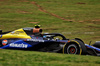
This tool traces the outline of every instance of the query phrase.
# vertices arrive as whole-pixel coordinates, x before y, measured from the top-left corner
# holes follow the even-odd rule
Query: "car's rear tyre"
[[[64,53],[71,54],[79,54],[80,52],[80,51],[79,47],[75,44],[70,44],[64,48]]]
[[[78,52],[78,47],[74,44],[72,44],[66,47],[67,54],[77,54]]]
[[[81,41],[80,40],[76,40],[80,45],[81,51],[82,49],[81,53],[82,55],[86,55],[87,51],[85,44]]]
[[[78,41],[68,43],[64,46],[63,51],[63,53],[72,54],[80,54],[81,56],[81,54],[84,55],[85,55],[87,51],[84,43],[80,41],[76,40]]]

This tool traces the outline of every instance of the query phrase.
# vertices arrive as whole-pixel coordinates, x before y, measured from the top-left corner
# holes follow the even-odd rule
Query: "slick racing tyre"
[[[64,52],[68,54],[79,54],[79,47],[78,46],[74,44],[72,44],[68,45],[66,48],[65,46],[65,51]]]
[[[77,54],[78,52],[78,47],[76,45],[72,44],[70,45],[66,48],[67,50],[67,54]]]
[[[63,53],[72,54],[78,54],[82,55],[80,54],[85,55],[86,53],[86,48],[84,44],[82,42],[78,41],[79,44],[78,44],[74,42],[69,43],[65,45],[63,52]]]

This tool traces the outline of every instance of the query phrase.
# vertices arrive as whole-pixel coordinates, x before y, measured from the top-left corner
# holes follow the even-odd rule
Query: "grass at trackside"
[[[37,52],[31,51],[26,51],[12,50],[0,50],[0,66],[13,66],[11,65],[16,66],[34,66],[32,65],[37,66],[85,66],[83,65],[88,66],[99,66],[100,64],[100,59],[99,57],[87,56],[73,55],[60,54],[54,53]]]
[[[72,39],[73,38],[77,37],[82,39],[85,43],[89,43],[89,41],[93,40],[92,44],[95,41],[100,41],[100,4],[100,0],[4,0],[0,0],[0,29],[2,29],[4,31],[9,31],[25,27],[34,27],[35,24],[40,24],[44,30],[44,32],[51,32],[49,33],[56,32],[61,33],[68,38]],[[85,66],[83,65],[92,66],[98,66],[100,65],[100,61],[99,57],[89,56],[70,55],[61,54],[51,53],[35,52],[31,51],[27,51],[9,50],[0,50],[0,66],[4,66],[9,65],[9,66],[13,65],[18,66],[24,65],[23,66],[41,65],[44,66],[59,66],[63,65],[68,66],[78,65]],[[52,16],[49,14],[45,13],[39,9],[36,5],[32,4],[33,1],[34,1],[41,6],[46,10],[51,13],[53,13],[68,20],[69,21],[65,21],[56,17]]]
[[[52,1],[54,0],[27,0],[11,0],[7,1],[8,0],[4,1],[0,1],[0,29],[5,30],[3,31],[8,31],[13,30],[24,27],[32,27],[36,24],[38,24],[42,25],[42,28],[45,29],[44,32],[58,32],[64,34],[66,37],[71,39],[76,37],[80,38],[86,42],[87,43],[89,43],[90,40],[94,41],[98,41],[100,37],[100,24],[99,26],[100,22],[99,8],[100,8],[99,4],[99,0],[81,0],[83,1],[75,0],[76,1],[70,0],[61,0],[63,1],[58,0]],[[53,13],[68,20],[72,21],[73,22],[65,21],[60,19],[43,12],[39,10],[39,8],[30,2],[32,2],[34,1],[41,6],[46,10],[49,12]]]
[[[45,29],[44,32],[56,32],[61,33],[66,36],[66,37],[71,39],[76,37],[80,38],[86,42],[87,43],[89,43],[90,40],[95,41],[99,41],[100,36],[99,32],[100,34],[100,14],[99,16],[100,7],[99,0],[80,0],[82,1],[76,0],[75,1],[73,0],[55,0],[56,1],[50,0],[15,0],[3,1],[4,0],[0,1],[0,29],[5,30],[3,31],[8,31],[13,30],[24,27],[34,27],[35,24],[39,24],[42,25],[42,28]],[[68,20],[70,20],[68,21],[65,21],[60,19],[50,15],[50,14],[45,13],[39,9],[36,5],[32,4],[33,1],[40,5],[41,6],[46,10],[51,13],[53,13]],[[71,21],[72,22],[68,22],[70,21]]]

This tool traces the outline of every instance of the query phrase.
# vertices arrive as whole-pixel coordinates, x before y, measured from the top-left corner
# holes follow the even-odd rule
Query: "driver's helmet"
[[[40,33],[41,34],[42,33],[42,29],[40,29],[40,25],[35,25],[35,28],[33,28],[33,33]]]
[[[41,25],[35,25],[35,28],[40,28]]]

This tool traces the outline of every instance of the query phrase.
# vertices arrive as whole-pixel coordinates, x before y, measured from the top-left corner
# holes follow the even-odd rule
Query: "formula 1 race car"
[[[78,38],[72,39],[70,40],[66,38],[66,37],[59,33],[46,33],[42,34],[42,28],[41,30],[40,26],[36,25],[35,28],[22,28],[14,31],[6,32],[2,32],[2,30],[0,30],[0,49],[13,49],[28,50],[40,51],[47,52],[54,52],[58,53],[73,54],[92,55],[99,56],[100,54],[100,41],[97,42],[91,46],[92,45],[85,44],[82,40]]]

